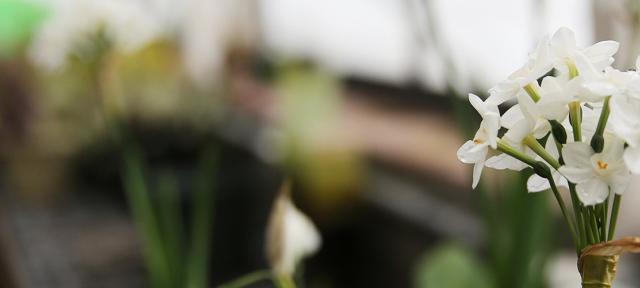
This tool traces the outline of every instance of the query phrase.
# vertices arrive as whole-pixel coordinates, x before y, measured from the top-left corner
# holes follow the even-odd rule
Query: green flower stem
[[[569,182],[569,188],[575,216],[577,224],[579,237],[580,241],[578,246],[580,251],[586,245],[587,241],[587,234],[584,225],[582,210],[581,204],[577,196],[577,193],[575,188],[575,184]]]
[[[613,239],[615,233],[617,221],[620,205],[621,199],[621,195],[617,194],[615,194],[612,209],[609,227],[608,235],[607,240],[610,241]]]
[[[182,215],[180,207],[178,180],[175,174],[167,170],[162,172],[158,183],[157,198],[157,207],[161,236],[164,240],[164,248],[170,275],[171,287],[178,287],[182,286],[183,267],[184,267],[182,246],[184,247],[182,239],[183,232],[181,231],[183,223],[181,215]]]
[[[551,176],[547,178],[550,184],[550,186],[557,201],[559,205],[564,218],[568,225],[575,245],[578,247],[580,241],[576,233],[574,221],[571,218],[568,213],[564,202],[559,192],[553,177],[551,177]]]
[[[560,142],[555,141],[556,149],[558,150],[559,156],[558,161],[561,166],[565,164],[563,159],[562,150],[562,144],[558,143]]]
[[[582,213],[585,229],[586,231],[587,241],[585,246],[595,244],[595,240],[593,234],[593,232],[590,225],[589,224],[590,221],[589,220],[587,209],[586,210],[583,206]]]
[[[605,241],[609,241],[608,233],[609,223],[609,210],[611,198],[611,193],[604,203],[604,207],[603,211],[604,215],[603,225],[604,225],[603,229],[607,232],[605,232],[605,238],[604,236]]]
[[[289,275],[281,274],[283,275],[278,275],[276,279],[276,286],[279,288],[296,288],[296,285],[294,281],[290,275]]]
[[[164,247],[157,217],[149,193],[145,177],[145,172],[142,155],[141,151],[132,143],[132,140],[126,139],[124,146],[123,157],[123,181],[134,221],[141,234],[143,244],[145,259],[151,283],[151,287],[165,288],[169,288],[171,284],[171,273]]]
[[[530,166],[535,166],[536,164],[536,160],[509,145],[505,140],[501,139],[499,139],[497,145],[498,150],[515,158]]]
[[[610,104],[609,104],[611,96],[607,96],[604,100],[603,108],[600,115],[596,130],[591,140],[590,144],[594,151],[598,153],[602,152],[604,145],[604,138],[603,136],[610,112]]]
[[[527,84],[527,85],[523,87],[523,88],[531,98],[534,102],[538,102],[540,99],[541,98],[535,86],[531,84]]]
[[[610,113],[610,102],[611,96],[608,96],[604,98],[603,108],[600,115],[595,134],[603,135],[606,126]]]
[[[607,229],[606,231],[607,225],[607,211],[606,207],[608,207],[604,204],[601,204],[600,206],[600,210],[601,228],[600,226],[601,232],[601,238],[603,242],[607,241]]]
[[[569,103],[569,117],[570,121],[573,131],[574,141],[578,142],[582,141],[581,131],[582,113],[579,101],[574,101]]]
[[[590,207],[587,207],[589,219],[589,224],[591,228],[591,230],[593,234],[593,238],[596,244],[597,243],[601,242],[600,239],[600,234],[598,228],[596,217],[596,213],[594,207],[592,206],[588,206]]]
[[[272,279],[273,277],[270,271],[266,270],[261,270],[243,276],[239,278],[225,284],[220,285],[218,288],[240,288],[245,287],[254,283],[265,280]]]
[[[523,142],[530,148],[538,155],[541,157],[556,170],[560,168],[560,163],[551,155],[547,152],[544,148],[537,140],[534,136],[530,135],[528,135],[528,136],[524,138]]]
[[[207,287],[209,257],[211,250],[212,233],[211,228],[214,214],[215,202],[215,193],[217,158],[216,148],[212,145],[206,148],[201,157],[199,165],[199,169],[196,181],[196,187],[193,193],[192,203],[193,207],[191,239],[187,261],[186,281],[185,288],[203,288]]]
[[[576,247],[580,247],[580,239],[576,233],[574,221],[569,215],[567,211],[566,206],[559,192],[555,182],[551,174],[548,174],[547,178],[549,182],[555,197],[562,212],[564,218],[568,225]],[[501,138],[498,142],[498,150],[511,156],[535,168],[536,167],[541,165],[546,167],[546,165],[539,163],[529,156],[528,156],[512,147]],[[546,152],[535,139],[530,135],[534,142],[538,144],[542,150],[546,153]],[[557,166],[555,167],[559,167],[559,165],[555,159],[551,158]]]

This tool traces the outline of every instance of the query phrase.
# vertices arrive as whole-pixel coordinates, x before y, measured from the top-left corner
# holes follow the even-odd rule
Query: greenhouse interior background
[[[479,118],[468,102],[468,92],[487,98],[489,89],[519,67],[540,38],[566,26],[575,32],[577,43],[583,47],[604,39],[620,42],[613,68],[634,70],[640,49],[640,0],[474,0],[0,0],[0,288],[148,287],[153,288],[257,287],[366,288],[412,287],[417,288],[550,288],[581,287],[574,249],[552,192],[528,193],[524,174],[486,169],[476,190],[471,187],[472,168],[457,160],[457,149],[474,134]],[[640,178],[634,177],[620,209],[617,235],[640,235],[640,210],[633,207],[640,199]],[[614,286],[618,288],[640,287],[640,257],[629,254],[621,258]],[[277,279],[280,271],[291,272],[287,280]]]

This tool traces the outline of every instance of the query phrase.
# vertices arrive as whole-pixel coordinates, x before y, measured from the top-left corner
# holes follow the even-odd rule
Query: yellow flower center
[[[483,140],[475,139],[472,141],[476,144],[481,144],[485,142]]]
[[[609,164],[600,160],[598,160],[596,164],[597,164],[598,168],[603,170],[607,169]]]

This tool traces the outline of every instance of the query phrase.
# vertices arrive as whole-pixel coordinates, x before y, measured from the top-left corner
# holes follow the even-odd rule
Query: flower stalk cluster
[[[544,37],[530,54],[527,63],[506,79],[489,90],[489,97],[484,100],[473,94],[469,94],[469,101],[482,117],[482,122],[474,138],[464,143],[458,151],[459,161],[474,165],[472,186],[476,188],[484,167],[519,171],[530,167],[535,173],[527,180],[527,189],[531,192],[552,190],[572,236],[578,255],[585,247],[613,240],[622,196],[627,188],[632,174],[640,174],[640,74],[636,71],[620,71],[611,67],[620,44],[614,41],[603,41],[588,47],[578,47],[572,30],[561,28],[551,36]],[[561,194],[567,189],[570,196],[572,212],[566,205]],[[516,103],[501,115],[498,107],[506,103]]]

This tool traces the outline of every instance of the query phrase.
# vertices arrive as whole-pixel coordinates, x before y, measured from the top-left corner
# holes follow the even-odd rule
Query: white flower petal
[[[562,166],[559,168],[559,172],[570,181],[574,183],[581,183],[589,180],[595,176],[591,168],[586,167],[582,168],[566,166]]]
[[[486,134],[486,139],[489,144],[493,149],[497,149],[497,139],[498,139],[497,135],[500,128],[500,114],[490,112],[485,115],[483,120],[481,124],[486,131],[487,135]]]
[[[291,200],[287,192],[289,185],[285,184],[282,189],[274,204],[269,221],[267,231],[267,251],[268,259],[272,267],[275,272],[289,275],[293,274],[298,263],[302,260],[318,251],[321,245],[322,240],[320,234],[315,226],[308,217],[295,207]]]
[[[622,162],[620,161],[623,156],[624,148],[624,141],[617,137],[611,136],[605,138],[605,143],[604,148],[602,152],[602,159],[609,163],[616,164]]]
[[[550,120],[555,120],[561,123],[567,117],[569,110],[566,102],[562,99],[552,99],[548,100],[543,97],[537,104],[541,113],[543,118]]]
[[[626,165],[631,172],[635,174],[640,174],[640,147],[628,147],[624,152],[623,158]]]
[[[484,168],[484,161],[477,163],[474,165],[473,172],[473,177],[472,188],[474,189],[476,188],[481,176],[483,168]]]
[[[589,206],[601,203],[605,201],[608,197],[609,193],[609,188],[607,184],[599,179],[594,178],[587,181],[576,185],[576,189],[577,195],[579,199],[585,206]]]
[[[484,106],[484,103],[479,96],[475,95],[476,94],[469,93],[468,97],[469,101],[476,111],[481,115],[482,115],[487,112]]]
[[[531,99],[529,95],[522,93],[517,96],[518,100],[519,105],[520,103],[520,108],[525,118],[529,119],[529,121],[534,122],[538,118],[540,114],[538,108],[533,100],[534,99]]]
[[[590,159],[593,152],[592,148],[587,144],[583,142],[573,142],[565,144],[562,150],[563,158],[567,166],[578,167],[590,167]]]
[[[510,80],[506,80],[499,83],[495,86],[489,89],[490,96],[487,98],[486,103],[493,105],[499,105],[509,100],[513,99],[520,90],[521,89],[520,84],[516,81]]]
[[[527,190],[530,192],[537,192],[544,191],[550,189],[550,185],[547,179],[543,178],[536,174],[532,174],[528,179],[527,182]]]
[[[525,118],[520,108],[520,104],[515,104],[517,105],[514,105],[510,108],[502,115],[501,119],[501,123],[502,127],[506,127],[504,128],[510,129],[519,121]]]
[[[575,37],[573,31],[565,27],[561,27],[555,32],[550,41],[550,45],[554,50],[555,54],[560,54],[556,56],[564,57],[568,56],[565,51],[575,49],[576,45]]]
[[[508,155],[503,153],[490,158],[485,162],[485,166],[495,169],[502,170],[507,169],[516,171],[520,171],[529,166],[523,163],[523,162]]]
[[[504,134],[503,139],[507,139],[510,142],[515,143],[519,143],[532,131],[533,127],[532,123],[526,119],[523,118],[514,125]]]
[[[617,194],[622,195],[627,189],[630,183],[631,178],[631,174],[625,169],[624,170],[614,174],[609,178],[610,182],[611,192]]]
[[[473,140],[469,140],[462,145],[457,152],[458,159],[462,162],[468,164],[472,164],[477,163],[484,160],[488,151],[486,144],[476,144]]]
[[[614,58],[613,60],[612,56],[617,52],[619,48],[619,42],[608,40],[610,41],[602,41],[584,49],[583,51],[584,53],[598,69],[603,69],[613,63]]]

